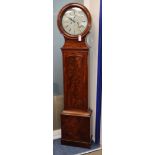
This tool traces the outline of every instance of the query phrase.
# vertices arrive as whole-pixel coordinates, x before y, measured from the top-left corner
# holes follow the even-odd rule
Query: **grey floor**
[[[57,139],[53,141],[53,155],[73,155],[80,154],[84,152],[87,152],[92,150],[92,151],[96,149],[100,148],[100,145],[98,145],[94,143],[92,143],[92,145],[90,149],[78,147],[74,147],[65,145],[61,145],[61,143],[60,139]]]

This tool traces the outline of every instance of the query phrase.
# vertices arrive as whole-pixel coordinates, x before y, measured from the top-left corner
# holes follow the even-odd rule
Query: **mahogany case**
[[[62,8],[59,13],[58,16],[57,24],[60,31],[64,37],[65,41],[64,46],[61,48],[62,52],[63,60],[64,94],[64,109],[62,113],[61,114],[61,129],[62,134],[61,143],[66,145],[70,145],[84,147],[90,147],[91,145],[91,136],[92,138],[91,131],[91,118],[92,112],[89,108],[88,99],[88,54],[89,48],[85,40],[86,40],[86,35],[88,34],[91,27],[91,16],[87,8],[80,4],[76,3],[70,3]],[[78,42],[78,36],[71,35],[66,32],[65,31],[62,26],[62,18],[66,10],[71,8],[72,7],[78,7],[82,9],[85,13],[87,16],[88,22],[87,26],[85,30],[81,35],[82,40]]]

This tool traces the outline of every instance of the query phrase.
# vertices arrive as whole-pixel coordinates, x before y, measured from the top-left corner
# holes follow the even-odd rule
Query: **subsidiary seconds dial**
[[[86,15],[82,9],[77,7],[73,7],[67,10],[66,11],[63,16],[62,19],[62,26],[65,31],[69,34],[74,35],[78,35],[82,34],[85,30],[87,26],[88,22],[87,16]]]

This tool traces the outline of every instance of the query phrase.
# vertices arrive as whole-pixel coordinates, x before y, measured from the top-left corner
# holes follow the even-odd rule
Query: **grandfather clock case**
[[[76,3],[70,3],[62,8],[59,13],[57,23],[60,31],[64,37],[65,42],[62,48],[63,66],[64,91],[64,109],[61,114],[61,144],[70,145],[90,148],[92,139],[91,128],[91,118],[92,112],[89,107],[88,102],[88,56],[89,48],[86,42],[86,37],[91,27],[91,16],[87,8],[80,4]]]

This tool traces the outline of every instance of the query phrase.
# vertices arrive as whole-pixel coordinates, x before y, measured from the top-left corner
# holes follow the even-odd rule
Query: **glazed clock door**
[[[86,29],[88,22],[88,20],[86,14],[82,11],[83,10],[77,7],[73,7],[73,8],[67,10],[63,16],[62,19],[62,25],[65,31],[68,33],[72,35],[78,35],[82,33]]]

